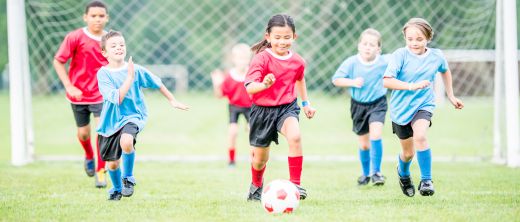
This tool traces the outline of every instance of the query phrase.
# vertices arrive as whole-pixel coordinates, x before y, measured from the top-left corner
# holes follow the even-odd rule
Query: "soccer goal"
[[[270,16],[279,13],[287,13],[295,18],[299,38],[293,47],[307,60],[306,79],[309,90],[334,96],[345,91],[334,87],[330,82],[331,76],[346,57],[356,53],[359,34],[366,28],[375,28],[382,33],[383,53],[390,53],[404,45],[401,29],[404,23],[412,17],[424,17],[434,26],[435,36],[429,46],[443,49],[454,74],[454,91],[458,97],[494,98],[494,145],[488,149],[495,162],[514,167],[520,166],[519,124],[518,113],[519,92],[518,85],[517,27],[516,2],[512,0],[480,1],[418,1],[414,0],[352,1],[327,0],[317,1],[266,0],[262,1],[222,0],[173,1],[133,0],[124,1],[106,0],[110,19],[106,28],[122,31],[127,41],[128,52],[138,64],[153,64],[152,68],[164,77],[173,79],[174,88],[190,90],[194,92],[208,90],[211,86],[210,72],[216,68],[228,68],[231,64],[226,54],[235,43],[243,42],[251,45],[262,39],[266,23]],[[8,23],[11,114],[11,134],[12,164],[23,165],[32,161],[35,151],[33,125],[32,97],[42,97],[46,95],[63,94],[62,86],[52,66],[53,55],[67,33],[84,25],[82,18],[84,7],[89,1],[61,0],[7,0]],[[442,100],[442,87],[437,96]]]

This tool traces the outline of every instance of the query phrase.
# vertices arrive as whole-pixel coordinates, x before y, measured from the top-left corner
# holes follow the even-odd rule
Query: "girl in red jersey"
[[[260,201],[263,185],[263,175],[269,156],[269,147],[272,140],[278,145],[278,132],[285,136],[289,145],[289,153],[288,160],[290,179],[299,189],[301,199],[305,199],[307,195],[305,190],[300,185],[303,158],[302,154],[301,139],[298,119],[300,108],[297,103],[297,93],[301,96],[304,113],[308,119],[312,118],[316,111],[309,103],[304,75],[305,63],[302,57],[293,51],[289,50],[293,42],[297,38],[293,18],[287,15],[279,14],[273,16],[269,21],[262,41],[254,45],[251,50],[257,54],[251,62],[245,82],[247,92],[252,95],[253,104],[251,109],[249,138],[252,149],[252,181],[247,200]]]
[[[225,76],[222,71],[218,70],[213,71],[211,74],[213,85],[214,93],[218,98],[227,97],[229,104],[229,122],[228,136],[229,148],[228,146],[229,166],[235,166],[235,154],[236,140],[238,132],[238,119],[241,113],[243,115],[247,122],[249,122],[250,110],[252,104],[251,99],[244,86],[244,80],[248,69],[252,54],[248,45],[241,43],[232,47],[231,54],[233,66]]]

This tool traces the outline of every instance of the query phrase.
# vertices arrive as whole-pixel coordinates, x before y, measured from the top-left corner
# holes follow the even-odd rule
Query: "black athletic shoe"
[[[435,192],[433,185],[433,184],[432,180],[421,180],[419,184],[418,190],[422,196],[432,196]]]
[[[122,193],[118,191],[113,191],[113,190],[109,193],[109,197],[108,200],[111,201],[119,201],[122,197]]]
[[[229,161],[228,163],[228,167],[232,168],[236,167],[236,162],[234,161]]]
[[[372,182],[374,186],[380,186],[384,185],[386,177],[384,176],[379,172],[375,173],[371,176],[371,178]]]
[[[135,181],[131,181],[127,178],[123,178],[123,187],[122,192],[121,192],[124,197],[129,197],[133,195],[134,191],[134,186],[136,185]]]
[[[409,197],[413,197],[415,194],[415,189],[412,181],[410,177],[410,176],[403,177],[399,175],[399,169],[397,173],[399,177],[399,184],[403,193],[404,194]]]
[[[263,186],[257,187],[253,184],[251,184],[249,189],[247,201],[261,201],[261,197],[263,188]]]
[[[363,175],[359,177],[357,181],[358,185],[361,186],[367,185],[370,181],[371,178],[369,176],[365,176]]]
[[[306,189],[305,189],[299,185],[295,184],[295,185],[297,188],[300,194],[300,200],[302,200],[306,199],[307,195]]]

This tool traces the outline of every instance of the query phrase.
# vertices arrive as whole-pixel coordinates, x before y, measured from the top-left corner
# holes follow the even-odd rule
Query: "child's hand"
[[[307,118],[309,119],[313,118],[314,114],[315,116],[316,111],[317,110],[313,108],[309,105],[304,107],[303,108],[304,112]]]
[[[429,86],[430,84],[431,83],[427,80],[423,80],[417,83],[411,83],[411,87],[410,85],[411,90],[414,90],[423,89]]]
[[[215,69],[215,70],[211,72],[211,77],[213,84],[217,86],[221,85],[224,80],[224,73],[219,69]]]
[[[135,77],[134,62],[133,64],[132,56],[130,56],[128,62],[128,77],[133,78]]]
[[[175,109],[185,110],[185,111],[189,110],[189,107],[175,100],[170,100],[172,101],[169,101],[172,107],[177,108]]]
[[[451,97],[450,99],[449,97],[450,102],[453,104],[456,109],[462,109],[464,106],[463,102],[459,99],[455,97]]]
[[[357,77],[359,78],[354,79],[354,83],[353,87],[357,88],[361,88],[364,84],[364,79],[361,77]]]
[[[82,98],[82,91],[76,87],[72,85],[70,86],[65,88],[67,94],[74,98],[78,100],[81,100]]]
[[[266,87],[267,88],[268,88],[272,86],[276,80],[274,74],[270,73],[268,74],[264,77],[262,84],[263,83]]]

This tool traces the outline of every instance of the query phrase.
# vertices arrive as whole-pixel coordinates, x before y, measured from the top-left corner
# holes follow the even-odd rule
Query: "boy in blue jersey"
[[[434,79],[437,72],[441,72],[447,96],[456,109],[464,108],[463,102],[454,96],[452,84],[452,76],[445,58],[440,49],[427,48],[427,43],[433,38],[433,29],[426,20],[419,18],[411,18],[402,29],[406,43],[406,47],[398,49],[393,53],[384,75],[384,87],[393,89],[391,97],[390,106],[393,132],[399,137],[403,152],[398,157],[398,166],[397,170],[402,191],[406,196],[412,197],[416,192],[410,176],[410,165],[416,151],[421,174],[421,179],[418,189],[421,195],[430,196],[434,194],[434,190],[431,172],[431,150],[427,142],[426,135],[427,130],[431,125],[432,114],[435,107],[434,98],[434,91],[430,84]]]
[[[126,56],[126,47],[124,38],[120,32],[110,31],[101,38],[101,44],[102,54],[108,59],[108,65],[101,67],[97,74],[99,88],[103,98],[103,106],[100,119],[100,123],[97,130],[100,136],[98,142],[101,154],[103,160],[107,161],[108,169],[113,186],[109,193],[109,200],[120,200],[122,196],[128,197],[133,194],[136,181],[133,175],[133,168],[135,156],[135,151],[134,146],[136,142],[136,136],[144,128],[148,114],[144,101],[144,97],[141,88],[146,88],[159,89],[173,107],[182,110],[188,110],[187,106],[177,101],[167,88],[162,84],[161,80],[146,69],[138,65],[134,66],[131,56],[127,64],[124,60]],[[119,160],[121,157],[123,164],[123,173],[119,167]]]
[[[359,154],[362,167],[362,174],[358,179],[358,185],[367,185],[371,179],[374,185],[384,185],[385,181],[385,177],[381,174],[381,165],[383,149],[381,136],[387,108],[386,94],[387,90],[383,86],[383,75],[387,66],[387,56],[381,56],[381,35],[377,30],[369,28],[365,30],[361,33],[358,45],[358,54],[350,57],[345,60],[338,69],[332,78],[333,84],[338,87],[350,87],[351,99],[351,117],[353,121],[353,130],[359,137]]]

